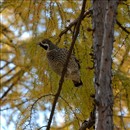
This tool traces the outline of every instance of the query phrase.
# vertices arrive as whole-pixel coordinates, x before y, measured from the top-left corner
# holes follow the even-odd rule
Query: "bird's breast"
[[[49,65],[52,69],[53,71],[59,75],[63,74],[62,73],[63,68],[66,61],[67,55],[68,54],[62,51],[52,50],[54,51],[51,51],[47,52],[47,57]],[[72,57],[71,57],[68,64],[67,71],[65,77],[72,79],[74,79],[76,75],[77,78],[77,74],[79,77],[78,71],[79,67],[78,69],[78,64],[76,63],[74,58]]]
[[[49,65],[53,70],[55,72],[60,75],[61,75],[64,63],[64,60],[62,56],[55,51],[52,51],[47,53],[47,57]]]

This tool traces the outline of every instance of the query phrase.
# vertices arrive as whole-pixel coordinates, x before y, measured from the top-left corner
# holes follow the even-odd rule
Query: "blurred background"
[[[2,0],[0,3],[0,50],[1,54],[0,59],[0,78],[1,82],[0,91],[0,112],[1,110],[0,118],[1,130],[45,130],[47,124],[55,94],[57,91],[60,77],[53,72],[51,70],[48,65],[45,51],[36,44],[45,38],[49,38],[54,43],[60,47],[69,48],[72,40],[74,27],[59,38],[59,34],[79,16],[81,9],[82,1],[78,0],[77,1],[67,0]],[[93,41],[92,36],[92,24],[91,13],[83,19],[73,52],[76,56],[81,66],[81,77],[83,81],[83,86],[80,88],[75,88],[70,80],[65,80],[63,86],[56,108],[52,124],[51,130],[77,130],[83,121],[88,118],[93,108],[93,100],[91,96],[94,92],[94,83],[93,85],[94,78],[93,59],[92,55],[93,51],[92,46]],[[120,1],[118,6],[117,19],[114,35],[115,37],[113,53],[112,57],[113,63],[112,69],[113,73],[113,78],[114,108],[114,114],[113,116],[115,129],[126,130],[130,129],[130,56],[130,1]],[[87,1],[86,11],[90,9],[91,5],[91,1]]]

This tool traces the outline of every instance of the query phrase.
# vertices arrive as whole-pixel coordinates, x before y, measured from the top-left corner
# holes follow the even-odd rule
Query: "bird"
[[[61,76],[62,74],[62,72],[64,67],[65,61],[66,63],[67,56],[69,52],[66,48],[60,48],[56,45],[52,43],[53,42],[48,39],[45,39],[38,43],[38,45],[39,45],[46,50],[47,54],[46,52],[48,62],[50,67],[54,72]],[[71,54],[68,64],[66,73],[65,74],[65,78],[68,79],[72,80],[73,83],[75,87],[79,87],[83,85],[80,75],[80,66],[79,62],[73,54]]]

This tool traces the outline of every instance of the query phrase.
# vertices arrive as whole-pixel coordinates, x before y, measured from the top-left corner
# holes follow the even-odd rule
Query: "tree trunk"
[[[113,130],[113,110],[112,112],[113,104],[113,96],[111,84],[112,74],[112,62],[111,58],[112,54],[114,37],[114,26],[116,15],[116,11],[118,3],[118,0],[104,0],[100,1],[98,0],[94,0],[92,1],[93,7],[93,16],[92,20],[93,24],[93,31],[94,29],[93,36],[93,42],[94,56],[94,60],[95,66],[94,64],[95,70],[95,87],[96,95],[95,93],[96,111],[96,120],[95,129],[98,130]]]

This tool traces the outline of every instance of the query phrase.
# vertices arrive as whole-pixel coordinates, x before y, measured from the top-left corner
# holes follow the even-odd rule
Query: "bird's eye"
[[[44,43],[43,46],[44,49],[47,50],[49,49],[49,45]]]
[[[50,49],[49,48],[49,45],[45,42],[40,42],[40,44],[38,44],[46,50]]]

